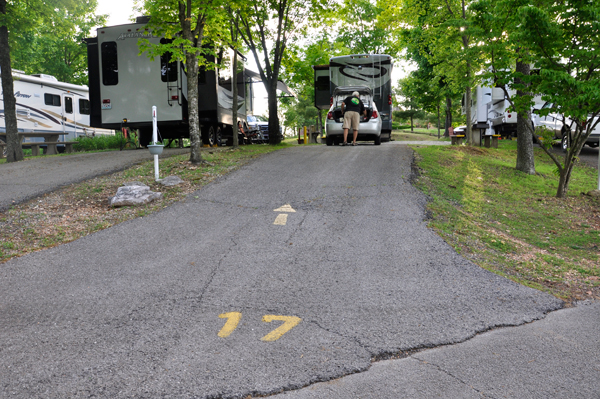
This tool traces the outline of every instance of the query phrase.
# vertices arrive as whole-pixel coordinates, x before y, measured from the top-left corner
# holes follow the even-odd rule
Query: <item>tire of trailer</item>
[[[215,129],[213,125],[203,125],[201,129],[201,133],[202,143],[204,145],[210,145],[210,146],[214,145],[214,141]]]
[[[222,144],[222,130],[221,126],[217,126],[214,133],[214,144],[212,145],[221,146]]]

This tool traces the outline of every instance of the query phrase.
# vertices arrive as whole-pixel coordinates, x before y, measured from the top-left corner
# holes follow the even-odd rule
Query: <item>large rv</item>
[[[96,134],[115,134],[111,130],[90,128],[90,105],[87,86],[76,85],[58,81],[54,76],[41,74],[33,75],[26,75],[23,71],[12,70],[14,93],[16,100],[16,111],[18,132],[27,133],[58,133],[61,141],[71,141],[80,136],[92,136]],[[3,97],[0,95],[0,133],[6,134],[4,103]],[[25,138],[23,142],[30,142],[43,141],[43,138]]]
[[[391,77],[393,65],[392,56],[381,54],[357,54],[334,57],[329,60],[329,65],[320,65],[314,66],[315,106],[319,109],[330,109],[333,90],[339,86],[366,86],[370,88],[373,94],[375,103],[380,113],[382,121],[381,141],[389,141],[391,137],[392,125],[392,84]]]
[[[91,113],[91,126],[115,129],[125,126],[139,130],[140,145],[148,145],[152,138],[152,105],[157,107],[158,130],[161,139],[189,138],[187,77],[184,63],[171,60],[168,53],[151,61],[146,52],[140,54],[138,41],[143,38],[154,44],[166,43],[168,39],[156,36],[145,29],[148,17],[139,17],[136,23],[109,27],[98,28],[96,37],[87,39]],[[201,69],[198,77],[199,85],[199,114],[204,144],[217,145],[233,137],[232,106],[233,102],[230,68],[211,70]],[[238,102],[238,121],[245,125],[247,113],[251,113],[252,99],[252,87],[249,76],[241,71],[237,76]]]

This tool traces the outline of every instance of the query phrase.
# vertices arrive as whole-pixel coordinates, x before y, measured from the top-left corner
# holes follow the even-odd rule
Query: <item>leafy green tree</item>
[[[184,60],[187,74],[189,122],[189,128],[191,145],[190,162],[196,164],[203,162],[200,151],[201,139],[198,109],[198,76],[200,65],[206,65],[206,59],[204,55],[208,50],[203,46],[205,37],[209,37],[215,43],[219,36],[226,37],[227,33],[226,28],[228,17],[221,0],[141,0],[140,10],[151,17],[147,29],[152,30],[154,34],[173,40],[166,43],[158,44],[152,44],[147,40],[140,40],[140,51],[147,51],[149,57],[155,57],[170,52],[172,59]]]
[[[559,161],[554,154],[546,148],[546,152],[554,161],[560,174],[557,197],[566,197],[573,167],[583,146],[600,121],[600,44],[600,2],[591,0],[567,0],[560,2],[545,0],[537,4],[522,8],[523,24],[521,31],[521,39],[527,46],[535,60],[534,67],[540,71],[528,78],[532,92],[541,94],[543,100],[553,103],[556,109],[575,124],[576,130],[573,134],[569,134],[570,146],[564,158],[564,163]]]
[[[561,2],[542,0],[521,3],[516,1],[510,2],[516,23],[505,22],[493,12],[478,12],[487,28],[486,51],[490,54],[493,67],[493,78],[502,85],[509,84],[527,94],[514,97],[505,92],[518,114],[527,113],[534,104],[533,95],[540,95],[543,100],[552,103],[555,107],[539,111],[540,115],[546,115],[550,112],[562,113],[565,121],[572,121],[576,132],[564,131],[571,144],[562,161],[550,150],[551,141],[540,143],[545,152],[555,163],[559,176],[557,194],[559,198],[566,196],[573,167],[583,146],[600,120],[600,24],[598,17],[600,13],[600,2],[588,0],[568,0]],[[519,50],[517,61],[527,65],[531,63],[536,72],[529,75],[520,68],[512,69],[506,65],[512,59],[506,53],[516,46]],[[533,127],[529,122],[526,126],[533,135]],[[486,5],[482,0],[478,9],[485,9]],[[503,41],[510,40],[507,47]],[[529,135],[524,140],[531,140]]]
[[[4,113],[7,137],[7,163],[23,160],[23,153],[18,134],[16,111],[16,105],[12,75],[11,54],[11,47],[12,37],[35,37],[35,27],[47,23],[51,26],[49,22],[57,14],[65,13],[65,10],[72,9],[77,0],[0,0],[0,77],[2,81],[2,89],[4,105]]]
[[[106,23],[106,15],[95,15],[97,6],[97,0],[88,0],[80,1],[65,2],[64,7],[47,14],[44,19],[40,19],[38,23],[32,24],[31,29],[23,31],[17,29],[11,38],[11,58],[12,66],[16,69],[23,70],[26,74],[42,73],[55,76],[58,80],[75,84],[87,84],[87,51],[82,39],[90,36],[91,29]]]
[[[385,0],[385,11],[383,19],[392,31],[392,36],[402,47],[413,46],[420,46],[428,50],[423,52],[432,66],[436,75],[442,77],[444,81],[449,87],[450,92],[464,92],[467,105],[471,103],[471,92],[477,80],[476,73],[482,60],[471,28],[472,14],[470,7],[471,2],[464,0],[433,0],[429,1],[415,0]],[[467,143],[472,144],[474,141],[470,122],[467,125]],[[470,107],[466,107],[467,121],[471,120],[471,114]],[[419,35],[409,34],[413,30],[419,31]]]
[[[276,144],[280,142],[277,88],[283,58],[289,44],[295,40],[303,37],[308,27],[309,18],[312,14],[323,8],[326,0],[248,0],[239,11],[240,22],[237,27],[244,44],[252,53],[258,68],[268,96],[269,128],[269,144]]]
[[[398,119],[410,119],[411,131],[412,133],[414,130],[414,118],[422,118],[426,115],[418,99],[420,94],[419,82],[412,73],[409,76],[403,79],[399,80],[397,90],[397,96],[401,99],[397,102],[402,108],[401,110],[393,112],[393,116]]]
[[[324,116],[322,112],[314,107],[314,65],[326,65],[336,50],[334,40],[327,32],[323,32],[304,45],[291,44],[282,62],[282,68],[281,77],[292,90],[297,94],[296,98],[285,97],[281,99],[280,104],[284,111],[285,120],[284,125],[293,130],[303,126],[315,125],[322,130]]]
[[[529,92],[527,77],[530,73],[530,65],[533,60],[525,42],[519,38],[522,23],[520,10],[524,7],[528,7],[531,1],[525,0],[479,0],[473,4],[474,19],[473,25],[478,31],[477,35],[480,39],[480,49],[487,57],[487,68],[483,71],[482,78],[491,85],[504,88],[505,94],[510,100],[519,104],[517,115],[517,150],[516,169],[528,174],[535,174],[535,167],[533,145],[532,139],[533,135],[530,106],[533,99],[533,94]],[[512,95],[507,88],[516,89],[516,95]]]
[[[343,23],[335,40],[351,51],[348,54],[395,54],[398,52],[394,45],[393,41],[388,40],[388,32],[384,23],[380,22],[380,15],[384,12],[384,8],[377,3],[370,0],[344,0],[341,7],[336,8],[331,15],[333,20]]]

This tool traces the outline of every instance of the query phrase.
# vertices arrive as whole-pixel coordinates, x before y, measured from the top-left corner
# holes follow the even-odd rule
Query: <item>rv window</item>
[[[80,114],[89,115],[90,115],[90,104],[89,100],[85,99],[79,99],[79,110]]]
[[[161,55],[160,59],[161,63],[161,80],[164,82],[170,82],[177,81],[177,61],[171,61],[171,52],[166,52],[165,54]],[[171,43],[173,41],[170,39],[161,38],[160,43],[163,44]]]
[[[72,97],[65,97],[65,113],[73,114],[73,101]]]
[[[330,80],[328,76],[322,76],[317,78],[316,85],[316,90],[319,91],[329,91]]]
[[[118,85],[118,65],[117,50],[117,46],[116,42],[104,42],[101,46],[102,65],[102,69],[103,83],[105,86],[114,85]]]
[[[45,93],[44,96],[44,100],[46,105],[57,106],[61,106],[61,100],[59,95],[55,95],[47,93]]]

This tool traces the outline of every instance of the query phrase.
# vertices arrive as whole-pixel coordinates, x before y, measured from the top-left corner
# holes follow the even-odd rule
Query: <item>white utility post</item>
[[[158,139],[157,138],[157,107],[153,105],[152,110],[152,118],[153,134],[152,143],[153,145],[157,143]],[[159,165],[158,154],[154,154],[154,161],[155,177],[155,181],[159,181]]]
[[[598,189],[600,192],[600,147],[599,145],[598,162]],[[600,138],[599,139],[600,141]]]

